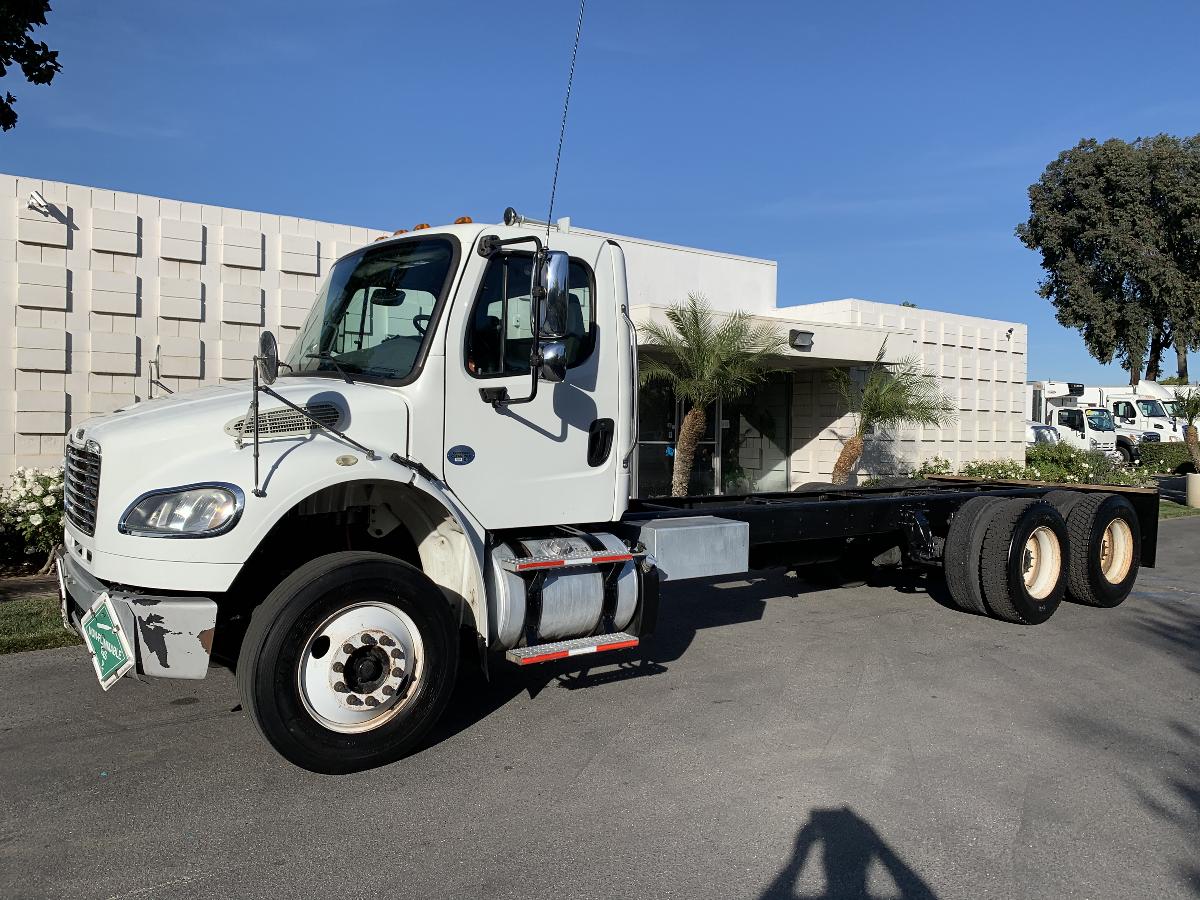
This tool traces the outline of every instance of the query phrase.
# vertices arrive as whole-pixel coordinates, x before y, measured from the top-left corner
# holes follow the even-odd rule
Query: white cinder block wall
[[[942,391],[955,400],[957,420],[946,428],[910,427],[869,440],[861,470],[872,474],[891,474],[910,470],[924,460],[938,455],[955,465],[974,460],[1024,458],[1024,387],[1027,369],[1027,325],[855,299],[812,303],[787,309],[803,319],[853,325],[877,325],[911,332],[926,370],[940,377]],[[791,484],[828,479],[845,438],[851,435],[851,422],[823,370],[796,372],[793,397]]]
[[[260,329],[275,329],[285,350],[294,337],[330,264],[339,256],[382,235],[381,231],[0,174],[0,425],[0,479],[19,465],[52,466],[62,461],[64,434],[72,422],[109,411],[147,396],[147,362],[160,350],[163,383],[181,391],[201,384],[247,378]],[[35,189],[47,200],[48,214],[29,208],[27,200]]]

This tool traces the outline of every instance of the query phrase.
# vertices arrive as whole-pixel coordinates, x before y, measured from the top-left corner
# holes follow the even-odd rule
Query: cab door
[[[610,521],[614,514],[620,460],[615,440],[621,393],[617,365],[617,320],[606,245],[593,237],[562,235],[553,237],[552,248],[571,254],[566,379],[559,383],[539,381],[533,401],[496,406],[482,399],[479,390],[505,388],[509,398],[520,401],[531,394],[530,352],[533,341],[530,289],[533,243],[511,245],[484,259],[473,247],[446,331],[444,465],[445,481],[468,510],[488,529]]]
[[[1066,443],[1081,449],[1088,449],[1085,431],[1085,423],[1083,410],[1076,408],[1061,408],[1057,411],[1056,424],[1061,437]]]

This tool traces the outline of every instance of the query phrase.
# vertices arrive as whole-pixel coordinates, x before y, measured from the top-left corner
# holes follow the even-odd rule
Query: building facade
[[[387,233],[363,228],[0,174],[0,395],[0,478],[20,465],[49,466],[61,463],[64,434],[72,424],[148,397],[150,362],[157,359],[159,378],[171,391],[248,378],[259,332],[274,330],[285,353],[333,260]],[[621,237],[627,261],[633,317],[639,322],[662,317],[670,304],[693,292],[702,292],[717,310],[744,309],[785,331],[810,335],[807,348],[789,354],[781,371],[751,397],[728,401],[709,411],[710,431],[699,450],[694,492],[781,490],[828,477],[850,425],[828,380],[828,369],[868,364],[886,339],[889,359],[916,353],[958,404],[958,421],[945,429],[913,428],[871,439],[863,467],[867,472],[898,472],[936,454],[957,463],[973,459],[1015,458],[1024,451],[1025,325],[852,299],[777,307],[775,262]],[[638,474],[640,495],[663,493],[683,407],[663,389],[643,389]]]

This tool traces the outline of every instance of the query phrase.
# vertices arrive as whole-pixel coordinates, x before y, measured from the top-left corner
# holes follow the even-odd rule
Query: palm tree
[[[1184,430],[1184,439],[1188,452],[1196,471],[1200,473],[1200,438],[1198,434],[1196,422],[1200,417],[1200,388],[1193,388],[1182,390],[1177,388],[1174,393],[1175,399],[1175,411],[1183,418],[1186,423]]]
[[[652,352],[640,356],[640,379],[642,383],[661,382],[672,388],[676,396],[688,402],[690,407],[681,424],[673,459],[672,496],[687,495],[697,444],[706,430],[708,406],[720,399],[736,398],[764,380],[768,372],[779,369],[778,359],[787,345],[786,336],[769,324],[755,322],[752,316],[743,311],[735,312],[718,321],[702,294],[690,293],[684,303],[675,304],[666,312],[667,324],[648,323],[638,327]]]
[[[953,401],[939,390],[933,378],[925,373],[918,357],[908,356],[891,366],[883,362],[886,350],[886,338],[862,381],[855,380],[846,369],[832,369],[829,376],[847,409],[855,420],[854,434],[844,443],[830,478],[836,485],[845,483],[856,468],[863,452],[865,435],[877,428],[894,428],[903,424],[943,426],[954,422]]]

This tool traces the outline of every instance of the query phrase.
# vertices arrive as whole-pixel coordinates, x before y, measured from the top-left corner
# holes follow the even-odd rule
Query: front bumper
[[[217,602],[207,597],[158,596],[111,587],[95,578],[76,559],[60,550],[58,556],[67,597],[65,615],[72,629],[83,636],[79,620],[105,591],[111,599],[122,629],[127,635],[131,635],[137,672],[148,676],[187,679],[203,679],[208,671],[217,612]]]

